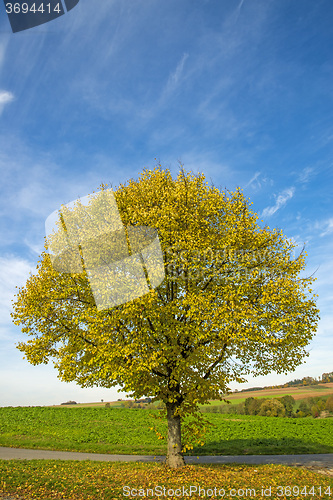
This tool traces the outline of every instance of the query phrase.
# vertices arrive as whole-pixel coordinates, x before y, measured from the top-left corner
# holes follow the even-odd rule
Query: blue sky
[[[115,186],[139,175],[145,167],[154,168],[156,158],[176,176],[180,160],[187,171],[201,172],[216,186],[232,190],[240,186],[266,224],[281,229],[301,246],[306,242],[308,275],[316,272],[315,289],[321,314],[319,329],[309,348],[310,356],[296,371],[285,376],[274,374],[250,380],[242,387],[276,384],[309,375],[314,377],[333,370],[332,313],[333,287],[333,210],[332,206],[333,170],[333,4],[330,0],[136,0],[82,0],[71,12],[42,26],[13,34],[3,7],[0,12],[0,172],[1,178],[0,215],[0,406],[58,404],[69,399],[81,402],[117,399],[126,395],[115,390],[85,389],[59,381],[53,365],[31,366],[14,346],[16,342],[27,339],[9,318],[16,285],[23,286],[30,272],[34,272],[44,243],[45,219],[62,205],[90,193],[103,182]]]

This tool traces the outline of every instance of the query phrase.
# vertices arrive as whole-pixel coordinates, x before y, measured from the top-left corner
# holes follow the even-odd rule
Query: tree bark
[[[181,451],[182,447],[181,442],[181,419],[179,415],[174,416],[174,413],[178,407],[176,403],[166,403],[167,411],[168,433],[168,452],[166,460],[166,465],[172,468],[177,468],[185,466],[185,463],[183,455]]]

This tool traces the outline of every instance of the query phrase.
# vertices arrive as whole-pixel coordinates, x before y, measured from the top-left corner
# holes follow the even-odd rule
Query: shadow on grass
[[[322,443],[308,441],[292,438],[286,438],[282,437],[279,439],[274,438],[242,439],[236,439],[216,441],[207,442],[202,446],[197,446],[183,455],[191,455],[253,455],[306,454],[333,453],[333,446]]]

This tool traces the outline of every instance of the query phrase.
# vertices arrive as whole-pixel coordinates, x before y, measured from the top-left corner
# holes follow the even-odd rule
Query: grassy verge
[[[27,500],[33,499],[44,500],[111,500],[142,497],[153,498],[190,498],[195,499],[204,497],[241,499],[245,498],[300,499],[313,498],[328,499],[333,497],[333,479],[299,468],[277,465],[243,465],[237,464],[215,465],[189,465],[179,470],[172,470],[161,464],[151,463],[114,463],[63,461],[44,461],[0,461],[0,491],[8,495],[15,493],[21,495]]]
[[[156,421],[153,417],[156,412],[148,410],[93,408],[46,408],[42,407],[26,408],[21,407],[13,408],[0,408],[0,446],[71,451],[81,451],[97,453],[166,455],[166,440],[159,440],[154,432],[149,429],[154,425],[164,436],[166,432],[166,422]],[[204,446],[196,448],[187,454],[191,455],[240,455],[265,454],[333,453],[333,419],[295,419],[238,415],[206,414],[207,420],[214,424],[207,434]]]

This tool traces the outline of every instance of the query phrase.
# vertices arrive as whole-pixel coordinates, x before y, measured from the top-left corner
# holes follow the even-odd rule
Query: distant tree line
[[[248,392],[261,390],[266,389],[282,388],[287,387],[299,386],[303,386],[316,385],[324,383],[333,382],[333,371],[328,373],[323,373],[322,376],[317,379],[309,376],[301,379],[295,379],[284,384],[280,385],[270,386],[258,387],[254,387],[242,390],[236,392]]]
[[[145,409],[160,409],[164,407],[163,403],[162,402],[152,403],[152,398],[148,397],[144,398],[132,401],[122,401],[120,405],[120,407],[125,408],[131,408],[136,409],[134,408]]]
[[[310,397],[301,402],[296,410],[296,401],[292,396],[288,395],[279,398],[257,398],[249,397],[243,403],[222,405],[214,405],[202,408],[202,412],[207,413],[222,413],[267,416],[276,417],[299,418],[311,416],[315,418],[329,416],[333,414],[333,395],[325,400],[319,397]]]

